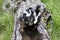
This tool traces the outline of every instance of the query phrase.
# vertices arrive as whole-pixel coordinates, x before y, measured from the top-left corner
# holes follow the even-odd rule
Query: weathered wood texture
[[[39,0],[9,0],[11,1],[7,0],[6,1],[7,4],[9,2],[11,6],[9,8],[5,8],[5,1],[3,4],[3,9],[6,9],[8,11],[12,11],[14,9],[15,14],[13,15],[15,15],[14,18],[14,28],[12,38],[12,40],[50,40],[49,34],[48,33],[46,29],[48,27],[46,26],[47,24],[51,19],[51,15],[49,11],[47,10],[46,9],[46,6]],[[21,24],[19,18],[20,17],[24,14],[21,13],[28,8],[31,7],[33,7],[35,9],[36,4],[37,5],[40,5],[44,8],[45,8],[45,9],[40,9],[43,10],[45,10],[42,15],[41,18],[41,19],[40,23],[39,23],[37,28],[39,32],[40,33],[44,36],[39,36],[39,34],[35,35],[32,37],[30,37],[25,34],[23,34],[24,36],[22,38],[22,33],[19,32],[21,31],[19,31],[22,25],[19,24]],[[53,29],[48,29],[51,30]],[[37,39],[40,38],[42,39]]]

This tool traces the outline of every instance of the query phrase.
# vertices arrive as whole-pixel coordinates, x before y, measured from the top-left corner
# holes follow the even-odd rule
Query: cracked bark
[[[15,14],[14,14],[14,30],[13,30],[12,40],[22,40],[22,35],[19,30],[21,28],[20,21],[19,21],[19,17],[22,16],[22,12],[28,8],[30,7],[33,7],[34,9],[34,10],[36,5],[41,5],[44,6],[46,8],[46,6],[40,0],[17,0],[17,2],[15,2],[15,0],[13,0],[11,1],[11,0],[8,0],[7,3],[9,2],[11,6],[10,6],[10,8],[7,9],[5,8],[5,2],[3,6],[3,9],[6,9],[6,11],[8,11],[8,12],[12,10],[15,9]],[[48,33],[46,29],[46,25],[48,25],[46,24],[48,20],[47,20],[49,18],[49,16],[51,16],[51,14],[46,9],[45,12],[43,12],[40,23],[37,28],[40,34],[41,33],[43,36],[42,36],[43,39],[42,40],[50,40],[49,34]],[[47,38],[47,39],[44,39],[44,38]],[[13,3],[13,6],[12,6]],[[19,2],[21,2],[19,3]],[[49,19],[49,20],[51,20]],[[43,9],[44,10],[44,9]],[[46,20],[46,21],[45,20]],[[46,35],[46,36],[45,36]]]

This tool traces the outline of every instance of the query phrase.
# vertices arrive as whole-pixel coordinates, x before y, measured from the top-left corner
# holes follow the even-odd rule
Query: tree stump
[[[48,22],[51,21],[52,21],[51,14],[50,13],[46,8],[45,4],[40,1],[42,0],[7,0],[6,3],[7,1],[6,5],[7,3],[11,3],[9,4],[5,7],[5,3],[3,3],[4,5],[3,4],[3,9],[7,9],[5,10],[10,11],[14,10],[14,14],[15,12],[14,17],[14,28],[12,38],[12,40],[50,40],[49,33],[48,35],[48,30],[46,30]],[[23,11],[31,7],[34,9],[36,9],[36,6],[39,5],[41,6],[41,13],[42,11],[41,15],[38,25],[37,27],[36,25],[36,30],[34,30],[35,33],[29,35],[25,32],[23,28],[24,26],[24,21],[22,22],[20,21],[20,17],[22,17],[23,13]],[[10,6],[10,7],[9,8],[9,6]],[[34,29],[34,28],[33,27],[33,29]],[[31,30],[32,30],[32,29],[31,28]]]

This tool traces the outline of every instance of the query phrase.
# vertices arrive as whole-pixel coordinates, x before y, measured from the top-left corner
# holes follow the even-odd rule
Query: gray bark
[[[12,40],[22,40],[23,38],[22,35],[19,30],[20,30],[21,27],[20,23],[21,24],[19,20],[19,17],[21,17],[23,14],[22,13],[24,10],[26,10],[27,8],[32,7],[35,9],[35,7],[36,5],[41,5],[41,7],[43,7],[46,8],[46,6],[40,0],[26,0],[26,1],[25,0],[18,0],[17,2],[14,0],[12,1],[11,0],[8,0],[3,3],[3,9],[7,10],[8,12],[16,8],[15,16],[14,16],[14,30],[13,30]],[[40,34],[41,33],[43,36],[42,36],[42,40],[50,40],[50,38],[48,32],[47,32],[46,27],[48,27],[46,26],[47,25],[46,23],[48,18],[49,18],[49,16],[51,16],[51,14],[47,12],[46,11],[43,14],[41,18],[41,20],[40,23],[39,23],[37,28]],[[9,1],[10,5],[12,5],[7,9],[7,8],[5,8],[5,2],[8,3]],[[42,12],[44,9],[41,9]],[[20,2],[20,4],[18,4]],[[45,14],[47,14],[46,16]],[[46,20],[44,20],[45,18]],[[26,37],[27,39],[28,37]],[[18,5],[17,5],[18,4]],[[45,15],[45,16],[44,16]]]

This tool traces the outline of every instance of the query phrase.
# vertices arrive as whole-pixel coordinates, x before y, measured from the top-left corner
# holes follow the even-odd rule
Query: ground
[[[60,40],[60,0],[42,0],[42,2],[44,2],[48,10],[51,12],[53,20],[54,23],[52,29],[53,27],[53,30],[50,37],[51,37],[51,40]],[[9,14],[11,13],[3,12],[3,10],[1,8],[3,0],[0,0],[0,40],[11,40],[12,34],[13,29],[14,19],[13,20],[14,16],[13,13]]]

